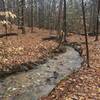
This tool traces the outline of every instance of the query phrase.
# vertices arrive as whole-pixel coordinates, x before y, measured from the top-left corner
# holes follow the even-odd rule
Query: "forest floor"
[[[20,65],[23,64],[31,63],[31,62],[33,63],[40,60],[43,60],[44,57],[45,59],[49,56],[49,52],[53,50],[57,45],[57,43],[53,41],[43,41],[42,39],[47,37],[50,34],[49,31],[41,29],[39,30],[38,28],[34,28],[34,32],[32,33],[30,33],[30,29],[27,28],[26,30],[26,34],[21,34],[20,31],[16,30],[16,28],[12,30],[14,31],[12,32],[17,32],[18,34],[18,36],[10,36],[6,38],[7,37],[0,38],[0,71],[7,72],[15,70],[20,70]],[[31,70],[31,67],[32,66],[28,65],[30,68]]]
[[[85,63],[83,66],[78,72],[74,73],[59,83],[57,87],[52,91],[48,97],[43,97],[42,100],[100,100],[100,40],[96,42],[94,42],[94,37],[89,37],[89,42],[90,60],[90,68],[87,68]],[[27,29],[26,33],[29,33],[25,35],[19,33],[18,31],[19,35],[18,36],[8,37],[6,40],[6,37],[0,39],[0,70],[8,71],[13,69],[14,68],[10,65],[16,65],[28,62],[34,62],[40,59],[48,57],[49,54],[48,53],[57,46],[57,43],[53,41],[43,41],[42,38],[48,37],[49,33],[47,30],[39,30],[36,28],[34,28],[34,34],[30,33],[28,29]],[[83,52],[83,57],[85,54],[86,48],[85,50],[84,36],[74,35],[68,37],[68,40],[70,43],[75,42],[81,45]],[[14,30],[17,31],[19,30]],[[5,66],[6,65],[8,66]]]
[[[78,72],[74,73],[59,83],[57,87],[52,91],[48,97],[44,97],[40,100],[100,100],[100,40],[96,42],[94,41],[94,37],[90,37],[89,35],[88,39],[89,37],[89,43],[90,59],[90,68],[87,68],[85,63],[84,62],[83,66]],[[85,47],[84,38],[86,37],[77,35],[73,35],[69,37],[68,36],[68,41],[71,42],[76,42],[80,44],[81,44],[81,46],[83,50],[83,56],[84,56],[86,51]]]

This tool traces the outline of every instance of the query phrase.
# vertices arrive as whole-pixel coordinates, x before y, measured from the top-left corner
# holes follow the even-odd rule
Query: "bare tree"
[[[97,16],[96,21],[97,19],[96,23],[97,25],[96,32],[96,36],[95,40],[98,41],[99,28],[99,18],[100,6],[100,0],[97,0]]]
[[[63,4],[63,0],[60,0],[59,5],[58,20],[57,25],[57,34],[59,39],[62,39],[62,35],[60,34],[61,32],[62,26],[62,22],[61,24],[62,18],[61,20],[62,16],[62,12],[63,8],[62,10]]]
[[[87,33],[86,24],[85,11],[84,0],[82,0],[82,6],[83,18],[84,29],[85,35],[86,46],[86,50],[87,62],[87,66],[90,67],[89,62],[89,53],[88,40]]]
[[[31,33],[33,33],[33,16],[34,18],[33,13],[33,0],[31,0]]]
[[[25,22],[24,18],[25,6],[25,0],[17,0],[17,6],[18,8],[17,9],[18,13],[17,11],[18,15],[17,14],[18,18],[18,29],[21,29],[22,30],[22,34],[25,34]]]
[[[22,3],[21,7],[22,17],[22,34],[25,34],[25,27],[24,24],[25,26],[24,18],[24,14],[25,4],[25,0],[21,0],[21,5]]]
[[[63,27],[64,37],[64,41],[66,41],[67,32],[66,27],[67,29],[66,18],[66,0],[64,0],[64,7],[63,12],[64,10],[63,21]]]
[[[5,6],[4,10],[5,8],[5,21],[7,22],[6,12],[7,10],[7,1],[5,0],[3,0]],[[6,23],[4,24],[5,30],[6,35],[8,32],[7,24]],[[6,38],[7,38],[7,37],[6,36]]]

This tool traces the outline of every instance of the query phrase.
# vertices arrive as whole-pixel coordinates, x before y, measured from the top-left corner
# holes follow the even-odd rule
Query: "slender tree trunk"
[[[38,4],[37,0],[34,0],[35,9],[34,12],[34,25],[38,27],[39,18],[38,15],[39,15],[38,10],[39,12]]]
[[[44,28],[44,0],[40,0],[38,1],[39,3],[39,13],[38,11],[39,15],[38,18],[39,16],[39,24],[38,22],[39,26],[39,29]]]
[[[92,14],[93,20],[92,19],[93,23],[92,32],[95,33],[96,33],[96,19],[97,13],[96,12],[96,8],[97,4],[96,6],[96,0],[92,0],[93,4],[93,10]]]
[[[19,9],[19,0],[17,0],[17,20],[18,30],[20,26],[19,23],[20,25],[19,18],[20,20]]]
[[[64,7],[63,12],[64,10],[63,21],[63,26],[64,38],[65,43],[66,42],[67,30],[66,31],[67,26],[66,21],[66,0],[64,0]]]
[[[62,6],[63,2],[64,1],[60,0],[59,6],[58,19],[57,30],[57,34],[59,39],[62,38],[60,32],[61,34],[61,22],[62,10]]]
[[[4,4],[5,9],[4,7],[5,17],[6,24],[5,22],[4,26],[5,28],[6,40],[7,38],[8,29],[7,24],[8,20],[6,15],[7,9],[7,2],[3,0]]]
[[[56,7],[56,2],[57,1],[53,0],[51,4],[51,23],[50,28],[50,32],[51,34],[53,30],[54,32],[55,28],[55,17],[56,11],[55,13]]]
[[[22,30],[22,34],[25,34],[25,22],[24,18],[25,18],[24,14],[25,10],[25,0],[17,0],[18,4],[17,3],[18,9],[17,8],[18,14],[18,29],[21,29]]]
[[[34,18],[33,13],[33,0],[31,0],[31,33],[33,33],[33,16]]]
[[[91,28],[92,22],[92,17],[93,7],[91,7],[90,10],[89,21],[89,30],[88,28],[89,32],[91,32]],[[92,4],[92,6],[93,6],[93,5]]]
[[[22,34],[25,34],[25,24],[24,17],[24,13],[25,9],[24,11],[25,7],[25,0],[21,0],[22,6],[22,10],[21,8],[22,12],[21,10],[22,16]]]
[[[64,1],[60,0],[59,5],[58,20],[57,25],[57,36],[59,44],[57,48],[57,49],[61,46],[63,39],[63,35],[62,37],[61,30],[62,29],[61,22],[62,12],[63,8],[62,10],[63,6],[62,8],[63,4],[63,2]]]
[[[85,13],[84,0],[82,0],[82,6],[83,18],[84,29],[85,35],[86,46],[86,50],[87,62],[87,67],[90,67],[89,62],[89,53],[88,40],[87,34],[86,23]]]
[[[97,0],[97,17],[96,21],[97,19],[96,24],[97,24],[96,31],[96,36],[95,41],[98,41],[99,29],[99,12],[100,8],[99,10],[100,2],[100,0]]]

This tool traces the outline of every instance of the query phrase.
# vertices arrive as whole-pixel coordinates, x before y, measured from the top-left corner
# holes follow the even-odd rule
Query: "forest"
[[[100,33],[100,0],[0,0],[0,100],[100,100],[100,41],[99,37]]]

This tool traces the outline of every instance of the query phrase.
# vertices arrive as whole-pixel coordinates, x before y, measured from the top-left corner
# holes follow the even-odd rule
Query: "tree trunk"
[[[22,30],[22,34],[25,34],[25,22],[24,18],[25,6],[25,0],[18,0],[17,3],[18,1],[17,7],[18,5],[18,10],[17,8],[18,14],[18,29],[21,29]]]
[[[66,0],[64,0],[64,7],[63,12],[64,10],[63,21],[63,28],[64,36],[63,39],[64,37],[64,42],[66,42],[67,31],[66,28],[67,27],[66,22]]]
[[[62,38],[60,32],[61,34],[61,27],[62,29],[61,25],[61,21],[62,11],[62,6],[63,2],[64,1],[60,0],[59,7],[58,18],[57,31],[57,35],[60,40]]]
[[[87,62],[87,67],[90,67],[89,62],[89,53],[88,40],[87,34],[86,23],[85,13],[84,0],[82,0],[82,6],[83,18],[83,22],[85,35],[86,46],[86,50]]]
[[[21,0],[22,6],[21,10],[22,8],[22,34],[25,34],[25,25],[24,18],[24,14],[25,4],[25,0]]]
[[[96,21],[97,19],[96,24],[97,24],[96,31],[96,36],[95,41],[98,41],[99,29],[99,16],[100,6],[99,8],[100,4],[100,0],[97,0],[97,17]]]
[[[6,16],[7,8],[7,6],[6,1],[3,0],[4,4],[5,9],[4,7],[5,15],[5,19],[6,23],[4,25],[5,31],[6,36],[8,32],[7,22],[8,20]],[[7,40],[7,35],[6,38]]]
[[[33,33],[33,16],[34,18],[33,13],[33,0],[31,0],[31,33]]]

